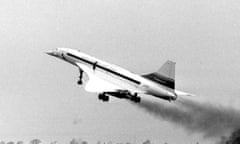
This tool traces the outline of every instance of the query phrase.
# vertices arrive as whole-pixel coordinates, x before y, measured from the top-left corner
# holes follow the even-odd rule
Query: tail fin
[[[159,69],[157,73],[173,80],[175,79],[175,62],[173,62],[169,60],[166,62],[165,62],[163,66]]]
[[[156,72],[150,74],[144,75],[142,76],[144,77],[160,84],[172,89],[175,89],[175,65],[176,63],[169,60],[166,62],[165,62],[163,66]]]

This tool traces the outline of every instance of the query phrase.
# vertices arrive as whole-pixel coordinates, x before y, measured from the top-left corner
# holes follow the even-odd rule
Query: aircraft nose
[[[53,51],[46,51],[48,52],[44,52],[49,55],[54,56],[54,55]]]

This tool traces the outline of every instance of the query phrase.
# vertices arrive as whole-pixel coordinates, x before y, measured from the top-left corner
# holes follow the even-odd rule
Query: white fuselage
[[[108,87],[112,87],[112,88],[117,90],[119,89],[123,90],[127,90],[131,93],[147,94],[151,95],[168,100],[175,100],[176,98],[176,94],[171,90],[170,89],[155,82],[147,79],[143,77],[126,70],[118,66],[111,64],[88,55],[79,51],[71,49],[65,48],[58,48],[57,50],[53,52],[54,54],[53,55],[66,61],[72,64],[77,66],[85,72],[86,72],[89,77],[90,81],[92,76],[93,77],[94,77],[109,84]]]

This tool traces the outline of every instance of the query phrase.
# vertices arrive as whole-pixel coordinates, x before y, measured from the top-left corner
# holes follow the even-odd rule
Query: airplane
[[[109,96],[113,96],[122,99],[128,99],[134,102],[138,103],[141,101],[141,97],[138,95],[149,95],[165,100],[172,101],[176,100],[179,95],[184,95],[188,96],[192,94],[190,94],[176,90],[175,89],[175,62],[168,60],[163,65],[158,71],[151,73],[143,75],[138,75],[116,65],[111,64],[91,56],[82,52],[78,50],[67,48],[57,48],[52,51],[46,52],[47,54],[61,59],[75,66],[79,69],[79,79],[77,83],[82,86],[83,82],[82,80],[84,71],[87,74],[88,78],[87,84],[85,86],[85,90],[89,92],[98,93],[98,99],[104,102],[109,101]]]

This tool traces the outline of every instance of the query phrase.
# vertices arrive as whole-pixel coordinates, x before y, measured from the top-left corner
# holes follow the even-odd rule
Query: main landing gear
[[[137,93],[135,93],[131,98],[130,96],[130,100],[136,102],[136,103],[140,103],[141,99],[141,98],[137,96]]]
[[[82,85],[82,82],[83,72],[80,68],[79,70],[80,73],[79,78],[79,79],[77,83],[80,85]]]
[[[109,95],[108,97],[105,93],[101,93],[98,95],[98,99],[103,101],[104,102],[110,101],[109,100]]]

